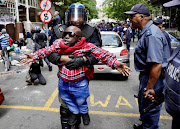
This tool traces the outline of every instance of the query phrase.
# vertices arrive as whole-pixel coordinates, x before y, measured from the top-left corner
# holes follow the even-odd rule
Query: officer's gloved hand
[[[66,68],[68,68],[70,70],[77,69],[82,66],[86,64],[85,63],[83,56],[72,55],[68,57],[73,59],[72,60],[68,62],[65,63]]]

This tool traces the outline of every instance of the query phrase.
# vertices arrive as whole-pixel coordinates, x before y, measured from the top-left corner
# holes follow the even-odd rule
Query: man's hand
[[[145,92],[144,93],[144,97],[146,98],[152,102],[154,102],[155,96],[155,91],[153,89],[149,89]]]
[[[123,76],[129,76],[130,74],[129,70],[130,71],[132,72],[132,71],[128,66],[127,68],[126,64],[120,62],[119,61],[117,70],[123,74]]]
[[[65,63],[66,68],[68,68],[70,70],[77,69],[85,64],[85,61],[83,56],[78,56],[72,55],[68,57],[72,59],[73,60],[68,61],[70,62]]]
[[[27,53],[23,54],[27,56],[26,57],[22,57],[20,60],[20,64],[29,64],[33,62],[33,58],[31,54],[25,54]]]

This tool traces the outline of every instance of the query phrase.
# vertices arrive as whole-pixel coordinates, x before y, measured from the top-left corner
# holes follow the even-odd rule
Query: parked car
[[[172,51],[178,47],[176,46],[179,46],[180,45],[180,41],[175,38],[175,37],[170,34],[169,33],[171,40],[171,49]]]
[[[123,42],[121,38],[116,32],[110,31],[102,31],[101,33],[102,45],[102,49],[104,49],[116,55],[116,56],[118,60],[119,61],[125,63],[128,67],[130,66],[129,55],[128,51],[125,44]],[[101,63],[101,60],[98,64],[94,65],[94,72],[95,74],[102,73],[120,74],[121,74],[120,72],[114,69],[114,70],[106,65]],[[126,78],[128,78],[127,76]]]

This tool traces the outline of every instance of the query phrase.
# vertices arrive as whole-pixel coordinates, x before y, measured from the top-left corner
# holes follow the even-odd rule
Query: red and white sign
[[[51,12],[49,11],[43,11],[42,13],[41,11],[40,17],[41,21],[45,23],[49,23],[52,19],[52,17],[53,17]]]
[[[49,11],[52,7],[52,2],[49,0],[42,0],[39,5],[42,11]]]

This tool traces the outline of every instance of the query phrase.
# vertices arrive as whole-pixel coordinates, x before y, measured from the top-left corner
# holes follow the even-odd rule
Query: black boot
[[[143,129],[143,124],[134,124],[133,127],[135,129]]]
[[[73,125],[77,122],[78,114],[74,114],[72,112],[69,118],[68,124]]]
[[[77,122],[75,123],[74,128],[75,129],[80,129],[81,119],[81,114],[78,114]]]
[[[88,113],[84,114],[82,114],[83,123],[85,126],[89,125],[90,121],[90,117]]]
[[[70,111],[68,109],[61,106],[60,107],[60,114],[61,118],[60,116],[62,129],[71,129],[71,127],[68,123],[70,115]]]

